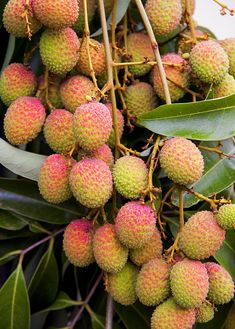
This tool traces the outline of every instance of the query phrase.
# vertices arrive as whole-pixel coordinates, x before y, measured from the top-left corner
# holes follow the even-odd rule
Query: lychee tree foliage
[[[235,38],[219,39],[205,27],[197,26],[193,18],[196,0],[105,1],[101,0],[2,0],[0,4],[0,35],[9,40],[5,45],[1,41],[0,110],[0,173],[0,327],[7,329],[71,329],[75,328],[156,329],[235,329],[234,289],[235,269],[235,197],[234,193],[235,171]],[[211,0],[218,4],[222,15],[234,15],[234,10],[217,0]]]

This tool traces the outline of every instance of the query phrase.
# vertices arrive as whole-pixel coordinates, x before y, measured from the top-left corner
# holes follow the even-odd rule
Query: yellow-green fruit
[[[204,168],[204,160],[202,155],[200,151],[193,142],[184,138],[180,137],[176,137],[165,141],[160,153],[160,164],[162,168],[170,179],[176,183],[183,185],[193,184],[194,183],[201,178]]]
[[[175,102],[182,98],[185,94],[184,88],[188,88],[190,83],[190,76],[189,69],[185,60],[180,56],[174,53],[168,53],[162,57],[163,64],[165,71],[166,75],[169,80],[167,81],[172,102]],[[162,82],[159,70],[157,65],[155,65],[152,70],[151,75],[151,79],[154,89],[157,94],[161,99],[166,100]],[[182,88],[178,87],[177,85],[181,86]]]
[[[126,89],[125,94],[124,93],[127,108],[130,114],[135,117],[138,118],[143,114],[149,112],[157,107],[158,103],[157,101],[157,97],[155,92],[151,85],[145,82],[138,82],[131,85]]]
[[[94,236],[93,245],[94,256],[96,261],[100,268],[109,273],[115,273],[120,272],[123,268],[127,261],[128,255],[128,249],[122,245],[117,236],[115,230],[114,225],[110,224],[106,224],[98,228]]]
[[[134,62],[145,61],[147,57],[148,61],[153,61],[156,59],[155,58],[152,45],[148,35],[147,35],[143,33],[132,33],[128,35],[127,40],[127,47],[128,61]],[[148,73],[151,69],[151,65],[147,64],[143,64],[141,65],[133,65],[129,66],[129,72],[133,74],[136,77],[140,77]]]
[[[223,48],[216,42],[212,40],[203,41],[195,45],[191,51],[190,56],[190,63],[192,68],[192,72],[194,73],[197,78],[206,83],[213,83],[218,84],[223,78],[228,71],[229,67],[229,60],[227,55]]]
[[[192,16],[195,10],[195,0],[189,0],[189,9]],[[185,14],[186,8],[186,1],[188,0],[181,0],[182,6],[182,14]]]
[[[167,0],[169,1],[161,0],[147,0],[145,7],[147,14],[153,29],[156,36],[164,36],[174,31],[179,24],[182,16],[182,5],[181,0]]]
[[[63,82],[60,87],[60,95],[63,103],[66,109],[73,113],[74,113],[77,108],[83,104],[87,103],[91,98],[95,96],[95,87],[91,80],[84,76],[77,75],[75,76],[70,77]]]
[[[143,160],[134,156],[128,156],[124,156],[118,159],[114,165],[113,172],[113,177],[115,186],[118,192],[123,196],[128,199],[138,199],[143,191],[147,188],[147,174],[148,172],[147,167]]]
[[[207,301],[204,301],[200,307],[196,310],[196,322],[200,323],[204,323],[208,322],[214,318],[214,309],[213,305],[209,304],[211,303]]]
[[[110,170],[106,163],[101,160],[93,158],[87,158],[80,161],[75,165],[71,171],[70,176],[70,184],[72,192],[76,199],[83,205],[89,208],[97,208],[103,206],[108,200],[111,197],[113,188],[112,179],[112,175]]]
[[[170,283],[171,289],[174,299],[178,305],[184,308],[189,308],[200,307],[205,299],[208,293],[209,285],[209,280],[206,268],[204,264],[199,261],[185,259],[182,261],[180,261],[174,265],[171,271],[170,276]]]
[[[178,47],[178,51],[179,55],[185,54],[186,53],[190,53],[192,48],[194,44],[193,45],[192,37],[190,29],[186,29],[188,30],[184,30],[179,36]],[[195,29],[195,33],[198,42],[202,41],[203,40],[199,38],[203,38],[204,34],[201,30]],[[206,35],[205,36],[206,38]]]
[[[190,258],[197,259],[204,259],[214,255],[219,248],[222,244],[225,238],[225,232],[218,224],[212,212],[208,211],[200,211],[195,214],[189,218],[181,232],[179,238],[179,246],[186,256]]]
[[[48,83],[48,98],[50,102],[54,108],[59,109],[63,108],[63,103],[62,103],[59,91],[60,85],[62,80],[60,76],[55,75],[51,73],[49,76]],[[43,104],[46,105],[46,95],[45,82],[44,75],[43,75],[39,77],[39,84],[38,89],[41,91],[40,96],[41,99]]]
[[[71,263],[76,266],[83,267],[87,266],[94,262],[93,248],[92,244],[94,232],[93,228],[92,221],[90,221],[85,218],[80,218],[82,219],[77,219],[72,221],[66,228],[64,232],[63,243],[63,247],[66,255],[70,262]]]
[[[25,13],[26,7],[26,1],[24,0],[9,0],[7,3],[3,13],[3,24],[8,33],[12,34],[16,37],[27,37],[28,33],[27,34],[26,19],[21,16]],[[41,27],[41,23],[37,20],[33,14],[33,7],[32,9],[33,0],[29,0],[29,11],[28,18],[30,26],[31,33],[33,34],[37,32]]]
[[[125,306],[134,304],[137,298],[135,290],[136,283],[138,271],[137,267],[128,262],[123,268],[120,272],[113,274],[107,274],[107,285],[106,287],[108,292],[112,297],[115,301]]]
[[[82,1],[80,1],[79,6],[79,15],[74,25],[73,24],[73,28],[79,35],[83,33],[85,25],[85,21],[84,6],[84,2]],[[89,24],[92,20],[94,16],[96,8],[96,0],[88,0],[87,3],[88,18],[88,22]]]
[[[25,144],[37,137],[42,128],[46,115],[45,109],[41,102],[38,98],[26,96],[23,96],[18,98],[11,104],[6,113],[4,120],[4,129],[7,140],[12,144],[15,145]]]
[[[227,230],[230,229],[235,229],[235,204],[227,204],[229,205],[224,205],[220,207],[217,216],[216,214],[216,219],[219,225],[225,229]]]
[[[170,269],[168,264],[163,260],[156,258],[151,260],[147,263],[143,265],[137,277],[136,290],[137,295],[141,303],[148,306],[152,306],[157,305],[164,301],[168,297],[170,293],[170,284],[169,279]]]
[[[234,303],[230,310],[226,320],[225,327],[224,329],[234,329],[235,327],[235,303]]]
[[[73,159],[67,158],[59,154],[53,154],[46,159],[40,169],[38,179],[38,186],[41,194],[46,201],[57,204],[65,201],[69,199],[72,195],[69,185],[69,174],[73,165],[76,163]]]
[[[76,144],[76,142],[73,130],[73,115],[69,112],[63,109],[56,109],[48,116],[45,122],[44,129],[44,134],[46,141],[53,151],[57,153],[61,153],[68,154],[71,150]]]
[[[220,42],[219,43],[223,48],[228,56],[229,60],[229,72],[235,79],[235,38],[227,38],[223,40],[218,41]]]
[[[154,312],[151,319],[151,329],[192,329],[193,326],[195,322],[195,310],[193,309],[184,309],[177,305],[173,299],[174,298],[171,298],[166,301],[158,306],[157,307]]]
[[[124,127],[124,118],[120,110],[117,109],[117,121],[119,134],[120,140],[121,138],[123,133]],[[115,134],[113,126],[107,143],[111,148],[114,148],[115,146]],[[108,109],[109,109],[111,117],[112,117],[112,104],[110,103],[105,104]]]
[[[162,247],[162,242],[160,234],[157,228],[156,227],[154,233],[152,236],[142,248],[135,249],[131,249],[130,252],[130,258],[132,262],[139,266],[140,266],[155,258],[161,258],[163,246]]]
[[[216,98],[228,96],[234,94],[235,94],[235,80],[232,75],[228,74],[227,73],[219,84],[213,86],[213,94],[214,98]]]
[[[234,296],[234,285],[233,280],[230,274],[221,266],[217,264],[212,262],[207,262],[209,263],[205,263],[209,278],[209,286],[208,299],[213,303],[218,305],[219,304],[224,304],[230,302]]]
[[[61,75],[65,74],[72,70],[76,64],[78,60],[80,43],[78,38],[75,32],[70,28],[65,28],[59,31],[51,30],[45,30],[42,35],[40,41],[40,52],[42,59],[44,65],[48,67],[49,71],[56,74]]]

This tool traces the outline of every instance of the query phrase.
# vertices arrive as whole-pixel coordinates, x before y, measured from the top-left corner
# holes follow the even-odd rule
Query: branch
[[[113,328],[112,323],[113,325],[113,300],[111,296],[109,294],[107,300],[106,316],[106,320],[105,329],[111,329]]]

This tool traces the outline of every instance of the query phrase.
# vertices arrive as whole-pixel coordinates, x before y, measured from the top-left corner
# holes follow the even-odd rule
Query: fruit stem
[[[221,11],[221,15],[225,15],[226,13],[226,9],[230,14],[232,16],[233,16],[235,12],[235,10],[233,9],[227,8],[229,7],[220,1],[218,0],[213,0],[214,2],[218,4],[221,8],[220,13]]]
[[[197,38],[196,36],[195,27],[192,19],[192,15],[190,9],[190,0],[185,0],[186,11],[185,9],[185,11],[186,21],[190,29],[191,34],[192,38],[192,43],[194,46],[197,42]]]
[[[130,149],[132,148],[128,148],[122,144],[119,144],[118,147],[121,152],[125,155],[127,155],[132,154],[136,156],[140,156],[140,152],[139,152],[135,150]]]
[[[107,223],[108,222],[104,207],[101,207],[101,213],[103,220],[104,223]]]
[[[22,14],[21,17],[25,19],[26,25],[27,35],[29,40],[31,41],[32,35],[31,24],[29,20],[29,16],[32,15],[30,8],[30,0],[26,0],[25,3],[25,10]]]
[[[232,155],[228,154],[225,153],[218,148],[216,147],[208,147],[200,145],[199,144],[199,148],[203,150],[210,151],[208,152],[213,152],[219,155],[220,157],[235,158],[235,156],[233,153]]]
[[[124,28],[123,33],[124,43],[125,51],[127,51],[128,47],[127,40],[127,36],[128,28],[127,21],[128,15],[127,17],[127,13],[126,11],[124,18]],[[124,69],[125,69],[123,83],[123,87],[125,87],[127,82],[128,82],[129,78],[130,76],[131,78],[131,73],[129,71],[128,66],[125,66]]]
[[[190,88],[184,87],[182,86],[173,80],[171,78],[167,77],[167,80],[171,82],[181,89],[185,91],[186,93],[190,93],[194,98],[198,97],[199,98],[202,100],[204,100],[204,97],[200,94],[189,89]]]
[[[184,226],[184,211],[183,196],[183,190],[181,190],[183,189],[179,190],[179,205],[180,217],[179,215],[180,221],[179,228],[179,232],[181,232]]]
[[[107,300],[106,314],[106,318],[105,329],[111,329],[113,328],[112,324],[113,326],[113,319],[114,309],[114,305],[112,297],[109,294]]]
[[[29,66],[30,59],[31,59],[34,53],[39,47],[39,43],[37,43],[31,50],[25,53],[24,54],[24,58],[23,62],[25,66]]]

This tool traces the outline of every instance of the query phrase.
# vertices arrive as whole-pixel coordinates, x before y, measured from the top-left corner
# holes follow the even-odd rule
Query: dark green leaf
[[[14,231],[19,230],[26,226],[28,222],[24,222],[16,215],[7,211],[3,210],[0,209],[0,228],[2,228],[6,230],[10,230]]]
[[[151,311],[151,309],[143,306],[142,310],[139,309],[139,304],[137,307],[136,304],[135,304],[131,306],[122,306],[121,304],[115,303],[115,309],[117,313],[123,322],[126,327],[126,329],[149,329],[150,323],[150,318],[149,314]]]

